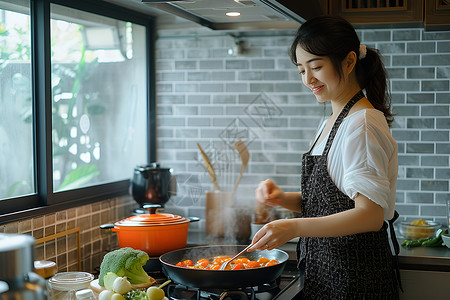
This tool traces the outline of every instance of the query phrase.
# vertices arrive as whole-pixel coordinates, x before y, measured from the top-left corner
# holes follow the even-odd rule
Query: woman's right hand
[[[285,197],[285,194],[272,180],[268,179],[267,180],[260,182],[256,190],[256,200],[261,203],[265,204],[272,207],[281,206]]]

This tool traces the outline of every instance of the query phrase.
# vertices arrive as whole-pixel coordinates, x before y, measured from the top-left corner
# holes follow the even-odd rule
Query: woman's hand
[[[256,190],[256,200],[261,203],[265,204],[272,207],[281,206],[285,195],[284,192],[271,180],[269,179],[261,182]]]
[[[258,250],[271,250],[276,248],[286,243],[297,236],[297,230],[299,227],[300,219],[279,219],[266,224],[256,233],[252,241],[252,245],[249,249],[249,251]]]
[[[292,211],[301,212],[300,204],[301,200],[301,192],[285,192],[272,181],[273,180],[268,179],[260,183],[256,190],[256,200],[260,203],[273,207],[280,206]]]

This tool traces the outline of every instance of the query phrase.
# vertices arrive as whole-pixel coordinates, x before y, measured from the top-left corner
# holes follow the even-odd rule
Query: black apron
[[[355,234],[337,237],[317,238],[301,237],[297,246],[297,255],[299,267],[304,270],[304,287],[301,293],[303,299],[346,299],[398,299],[399,273],[396,274],[396,259],[391,252],[387,232],[387,224],[386,221],[380,231]],[[355,204],[353,200],[337,188],[330,176],[327,167],[327,156],[338,128],[352,106],[365,95],[360,90],[344,107],[336,120],[330,133],[322,156],[314,156],[310,154],[314,144],[309,151],[303,155],[302,166],[302,205],[302,217],[315,217],[331,215],[354,208]],[[398,245],[392,227],[391,232],[393,243],[395,239],[397,255]],[[388,222],[392,225],[394,219]]]

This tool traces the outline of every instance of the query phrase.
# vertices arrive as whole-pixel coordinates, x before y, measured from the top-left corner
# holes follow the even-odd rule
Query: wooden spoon
[[[205,152],[204,152],[199,143],[197,143],[197,147],[198,147],[204,160],[204,163],[207,170],[210,178],[216,190],[220,191],[220,189],[217,183],[215,171],[213,166],[210,160]]]
[[[235,192],[244,172],[247,166],[249,159],[249,154],[248,150],[246,146],[242,141],[241,139],[234,144],[234,147],[238,150],[241,160],[242,163],[240,173],[236,181],[233,191],[234,194]]]

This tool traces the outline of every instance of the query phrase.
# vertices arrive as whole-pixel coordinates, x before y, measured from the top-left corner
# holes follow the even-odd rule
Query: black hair
[[[291,60],[294,64],[297,64],[296,51],[298,45],[306,51],[314,55],[321,56],[325,56],[329,58],[340,78],[343,77],[342,62],[351,51],[354,51],[359,58],[360,52],[360,40],[355,30],[351,24],[341,17],[327,16],[321,16],[306,21],[298,30],[289,52]],[[367,47],[367,51],[366,56],[362,59],[358,59],[355,66],[355,71],[358,83],[362,89],[365,89],[367,98],[375,108],[383,112],[389,125],[393,122],[393,116],[391,112],[391,100],[388,83],[387,74],[379,52],[377,49]]]

